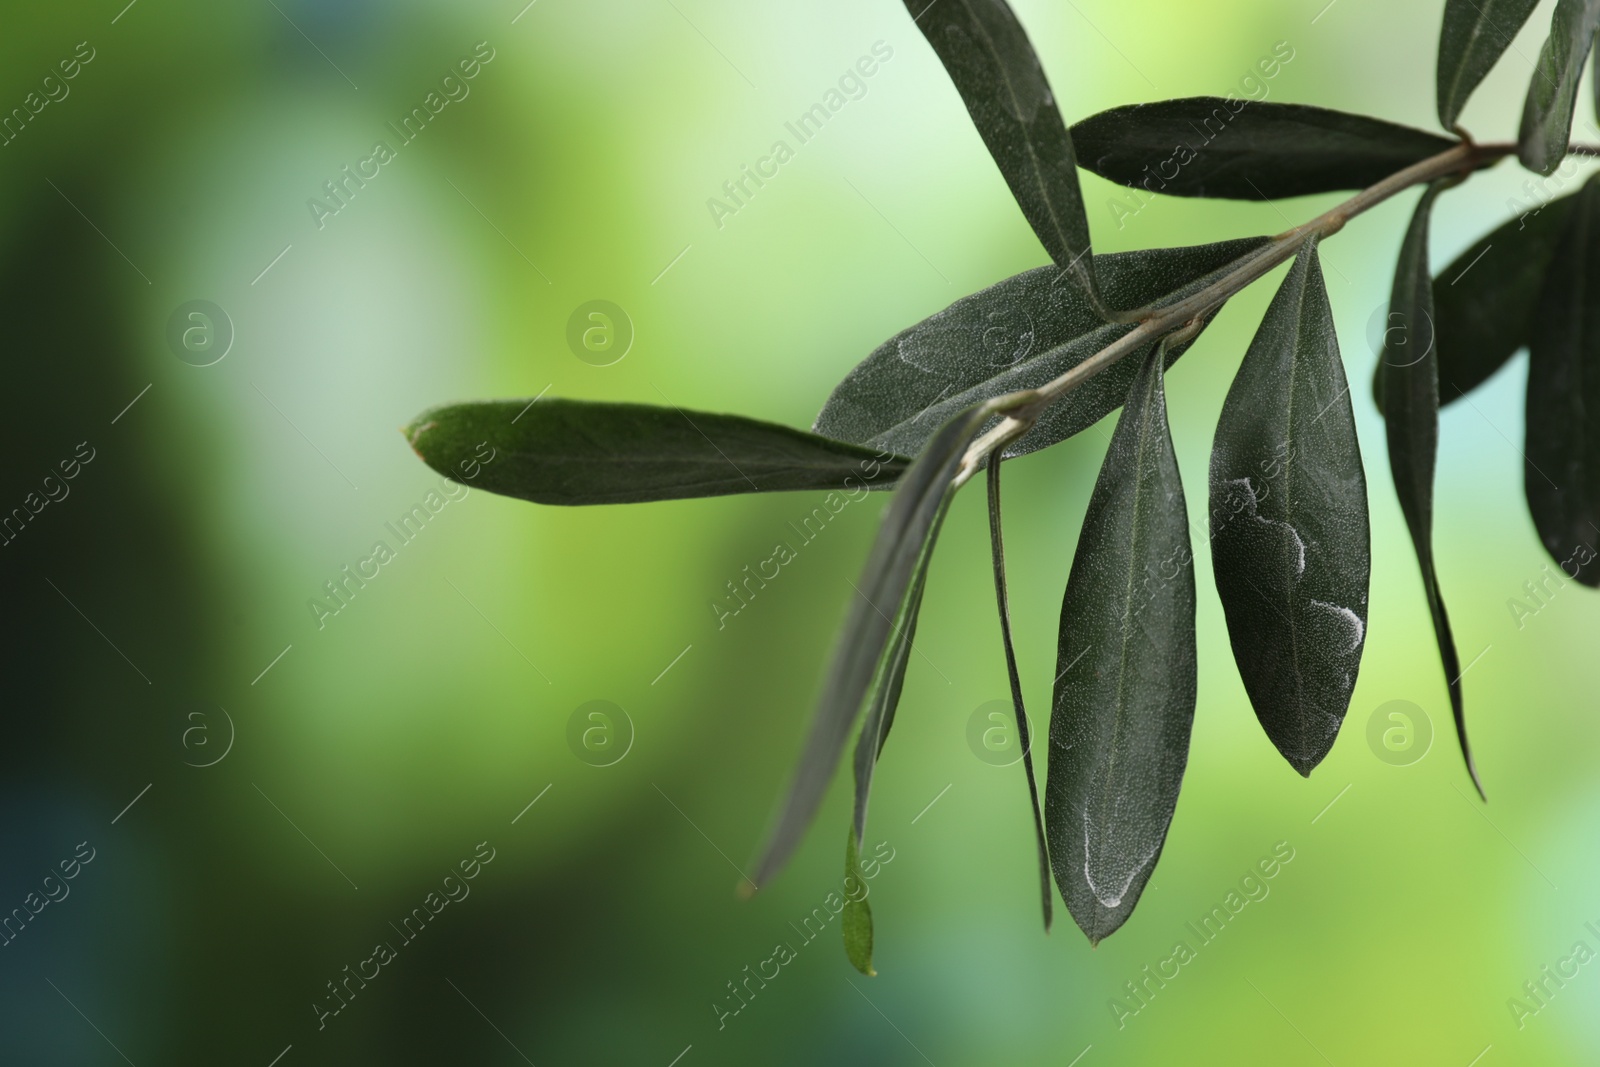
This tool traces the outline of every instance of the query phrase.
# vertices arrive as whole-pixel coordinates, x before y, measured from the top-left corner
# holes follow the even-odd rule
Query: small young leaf
[[[1026,34],[1005,0],[905,0],[905,5],[950,76],[976,128],[1026,218],[1053,261],[1098,305],[1089,230],[1076,169],[1073,143],[1064,124],[1044,72]]]
[[[1052,924],[1053,908],[1048,848],[1031,752],[1031,738],[1011,629],[1003,537],[1000,469],[1002,462],[1000,457],[991,455],[987,466],[991,544],[997,605],[1011,693],[1018,731],[1018,737],[1035,825],[1043,920],[1047,933]]]
[[[1539,0],[1447,0],[1443,17],[1437,65],[1437,99],[1440,122],[1446,129],[1453,129],[1468,99],[1509,46],[1536,6]]]
[[[1134,328],[1131,324],[1105,324],[1076,288],[1059,285],[1060,271],[1048,266],[1024,272],[959,301],[888,340],[857,365],[835,389],[815,422],[817,434],[914,455],[943,421],[966,406],[1005,393],[1044,384]],[[1212,277],[1269,243],[1267,238],[1252,238],[1199,246],[1145,250],[1097,256],[1097,271],[1105,298],[1119,308],[1167,302],[1199,289]],[[1142,355],[1135,352],[1050,406],[1032,431],[1008,448],[1007,455],[1019,455],[1051,445],[1093,425],[1121,405]],[[1169,362],[1181,354],[1185,346],[1169,348]]]
[[[1214,573],[1239,671],[1260,722],[1275,746],[1295,769],[1306,776],[1329,752],[1349,705],[1364,646],[1371,550],[1366,487],[1352,410],[1316,246],[1313,239],[1304,246],[1272,302],[1232,384],[1217,427],[1210,468],[1211,544]]]
[[[756,492],[850,487],[887,488],[912,461],[776,424],[742,417],[636,404],[542,399],[475,402],[439,406],[418,417],[404,432],[419,456],[435,471],[464,485],[539,503],[557,505],[614,504]]]
[[[867,900],[866,881],[860,867],[856,832],[848,832],[845,871],[845,902],[841,917],[841,929],[847,957],[856,970],[865,976],[871,977],[877,974],[872,965],[874,932],[871,907]],[[852,885],[862,887],[859,898],[849,890]]]
[[[1530,82],[1523,113],[1519,138],[1520,157],[1524,166],[1541,174],[1551,174],[1566,155],[1574,107],[1585,60],[1589,55],[1600,20],[1600,0],[1558,0],[1552,19],[1550,34],[1543,46]]]
[[[1477,241],[1434,278],[1432,287],[1441,407],[1456,401],[1488,379],[1520,349],[1528,344],[1534,313],[1552,254],[1563,233],[1574,197],[1558,197],[1506,223]],[[1381,413],[1381,363],[1374,373],[1374,395]]]
[[[932,538],[954,476],[967,447],[989,417],[989,408],[980,405],[961,413],[942,427],[904,474],[888,507],[850,604],[796,774],[755,870],[754,884],[763,885],[790,858],[816,811],[844,748],[850,730],[880,669],[894,631],[888,611],[905,602],[923,554],[932,550]]]
[[[1082,166],[1111,181],[1169,195],[1259,200],[1365,188],[1404,168],[1452,147],[1455,142],[1430,133],[1369,117],[1304,105],[1194,97],[1118,107],[1090,117],[1071,127]]]
[[[1600,183],[1592,177],[1576,196],[1568,230],[1553,254],[1532,328],[1526,408],[1525,492],[1532,518],[1545,547],[1566,574],[1591,587],[1600,585],[1600,562],[1595,545],[1600,544],[1600,390]]]
[[[1433,486],[1438,436],[1438,384],[1436,344],[1432,332],[1433,310],[1427,248],[1431,208],[1443,186],[1437,182],[1424,192],[1402,242],[1390,300],[1389,325],[1381,366],[1389,461],[1397,495],[1412,539],[1432,619],[1462,754],[1475,786],[1483,795],[1467,739],[1459,659],[1437,579],[1432,546]]]
[[[1152,872],[1170,825],[1187,759],[1196,696],[1195,591],[1185,501],[1166,418],[1162,378],[1163,359],[1159,348],[1146,357],[1131,388],[1090,501],[1063,602],[1050,741],[1045,813],[1053,872],[1072,916],[1093,944],[1112,933],[1127,920]]]

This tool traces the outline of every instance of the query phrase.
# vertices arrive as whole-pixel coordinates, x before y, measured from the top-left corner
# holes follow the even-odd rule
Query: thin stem
[[[1478,144],[1463,142],[1393,174],[1310,221],[1277,235],[1266,245],[1237,262],[1231,270],[1200,291],[1170,304],[1154,306],[1130,313],[1139,324],[1095,354],[1040,387],[1002,399],[995,409],[1007,417],[969,446],[953,484],[960,486],[982,466],[988,456],[1028,431],[1041,412],[1093,375],[1098,374],[1125,356],[1166,335],[1198,323],[1233,296],[1295,255],[1309,237],[1323,238],[1338,233],[1348,221],[1409,188],[1486,167],[1518,151],[1515,143]],[[1571,146],[1571,152],[1600,155],[1600,146]]]

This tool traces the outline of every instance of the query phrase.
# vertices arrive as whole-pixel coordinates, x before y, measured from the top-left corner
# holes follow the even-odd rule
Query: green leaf
[[[1438,387],[1437,352],[1432,333],[1433,307],[1427,248],[1431,208],[1444,184],[1436,182],[1424,192],[1405,235],[1398,259],[1390,302],[1389,327],[1380,366],[1390,467],[1399,501],[1412,539],[1430,611],[1462,754],[1475,786],[1482,792],[1466,735],[1460,663],[1437,578],[1432,546],[1433,486],[1438,437]]]
[[[1013,391],[1041,386],[1134,328],[1131,324],[1105,324],[1078,290],[1057,284],[1061,272],[1048,266],[1021,273],[957,302],[889,339],[853,369],[835,389],[815,422],[816,433],[869,446],[914,455],[943,421],[973,403]],[[1105,297],[1117,306],[1131,307],[1175,300],[1204,286],[1211,278],[1267,244],[1268,238],[1252,238],[1199,246],[1147,250],[1097,256],[1097,270]],[[1007,449],[1007,455],[1019,455],[1052,445],[1095,424],[1120,406],[1143,355],[1135,352],[1070,392],[1044,412],[1035,428]],[[1169,362],[1179,356],[1186,346],[1169,349]]]
[[[1031,737],[1011,630],[1002,526],[1001,481],[1001,457],[991,454],[987,467],[991,543],[997,606],[1012,699],[1036,834],[1036,847],[1039,870],[1043,922],[1047,933],[1052,924],[1053,912],[1048,847],[1031,752]]]
[[[1186,762],[1196,698],[1195,589],[1184,497],[1166,418],[1159,349],[1146,357],[1131,388],[1089,504],[1063,603],[1050,741],[1045,813],[1054,875],[1070,913],[1093,944],[1112,933],[1127,920],[1154,868],[1172,818]]]
[[[1304,105],[1194,97],[1118,107],[1087,118],[1071,128],[1082,166],[1115,183],[1170,195],[1259,200],[1365,188],[1402,169],[1453,147],[1455,142],[1427,132],[1364,116]]]
[[[1525,494],[1541,542],[1566,574],[1591,587],[1600,586],[1600,562],[1595,545],[1600,544],[1600,388],[1600,183],[1592,177],[1574,199],[1570,225],[1552,256],[1532,328],[1526,408]]]
[[[847,834],[847,846],[845,868],[845,902],[841,918],[841,929],[847,956],[852,965],[862,974],[869,977],[877,975],[872,965],[874,934],[872,911],[867,899],[866,882],[859,863],[857,835],[853,830]],[[863,889],[859,898],[852,895],[849,888],[852,882]]]
[[[966,448],[989,418],[989,407],[981,405],[960,413],[940,429],[905,473],[885,512],[877,537],[855,589],[797,772],[756,867],[755,885],[764,884],[789,858],[812,820],[840,758],[850,730],[880,672],[894,629],[889,612],[905,602],[924,552],[930,552],[945,500]]]
[[[1552,200],[1511,220],[1480,239],[1435,276],[1433,283],[1433,332],[1436,339],[1440,406],[1449,405],[1487,380],[1519,350],[1528,344],[1535,310],[1552,253],[1562,236],[1573,200],[1571,195]],[[1381,412],[1381,365],[1374,371],[1374,395]]]
[[[864,836],[869,796],[874,770],[894,719],[911,653],[932,551],[951,498],[948,492],[939,508],[924,544],[903,603],[898,605],[889,646],[870,689],[869,701],[854,755],[856,791],[853,821],[853,831],[858,846]]]
[[[558,505],[609,504],[788,490],[888,487],[911,462],[907,458],[744,417],[635,404],[541,399],[474,402],[434,407],[403,430],[420,457],[436,472],[468,486],[539,503]]]
[[[1523,113],[1519,138],[1520,158],[1525,167],[1542,174],[1551,174],[1566,155],[1574,108],[1584,63],[1589,54],[1600,19],[1600,0],[1558,0],[1552,19],[1550,34],[1543,46],[1530,82]]]
[[[1453,129],[1468,99],[1509,46],[1536,6],[1539,0],[1447,0],[1443,17],[1437,65],[1437,99],[1440,122],[1446,129]]]
[[[1067,273],[1091,301],[1098,301],[1089,229],[1078,179],[1073,145],[1039,61],[1019,21],[1004,0],[905,0],[906,6],[950,76],[976,128],[1031,227],[1057,266]]]
[[[1314,238],[1306,243],[1274,298],[1232,384],[1217,427],[1210,467],[1211,549],[1215,579],[1239,672],[1260,722],[1275,746],[1296,770],[1307,776],[1332,748],[1355,686],[1366,633],[1370,555],[1367,492],[1349,394]]]

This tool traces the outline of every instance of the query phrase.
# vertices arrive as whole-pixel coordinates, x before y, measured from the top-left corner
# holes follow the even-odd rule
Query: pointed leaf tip
[[[1140,368],[1120,417],[1088,507],[1063,602],[1050,740],[1045,812],[1053,872],[1071,915],[1093,944],[1116,931],[1131,914],[1155,866],[1170,826],[1187,759],[1196,698],[1195,590],[1185,502],[1166,417],[1162,380],[1163,352],[1157,348]]]
[[[1315,240],[1303,247],[1269,307],[1229,391],[1217,426],[1210,468],[1212,568],[1240,675],[1265,732],[1292,767],[1306,778],[1331,749],[1347,711],[1357,677],[1366,634],[1370,556],[1367,491],[1351,405]]]

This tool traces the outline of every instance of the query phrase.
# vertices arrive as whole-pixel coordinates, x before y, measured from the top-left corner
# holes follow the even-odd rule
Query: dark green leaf
[[[1441,406],[1450,404],[1488,379],[1528,342],[1534,313],[1551,255],[1563,232],[1574,197],[1556,198],[1509,221],[1475,243],[1436,276],[1433,282],[1434,318]],[[1381,412],[1381,366],[1375,369],[1374,394]]]
[[[1295,769],[1306,776],[1331,750],[1355,685],[1365,638],[1370,567],[1370,536],[1365,482],[1351,404],[1314,239],[1305,244],[1272,302],[1232,384],[1217,427],[1210,467],[1211,547],[1214,573],[1240,674],[1260,722],[1275,746]]]
[[[911,653],[931,556],[950,498],[947,493],[927,537],[903,603],[898,605],[888,648],[871,686],[869,699],[854,757],[856,789],[853,830],[858,845],[864,836],[869,796],[875,766],[891,728],[902,691],[905,674]]]
[[[872,911],[867,899],[867,884],[859,863],[856,831],[847,832],[847,846],[845,870],[845,902],[841,918],[841,929],[847,956],[852,965],[862,974],[869,977],[877,975],[872,965],[874,934]],[[859,886],[861,890],[859,897],[851,892],[851,886]]]
[[[562,505],[625,503],[785,490],[888,487],[909,464],[910,460],[783,426],[743,417],[635,404],[543,399],[476,402],[440,406],[422,414],[404,432],[419,456],[438,473],[469,486],[540,503]]]
[[[1437,102],[1441,125],[1453,130],[1468,99],[1509,46],[1539,0],[1447,0],[1443,17],[1437,67]]]
[[[855,589],[797,772],[756,868],[755,885],[764,884],[789,858],[815,814],[847,740],[848,734],[884,661],[894,629],[889,612],[905,602],[920,561],[932,548],[932,539],[951,484],[966,448],[988,419],[988,409],[980,405],[957,415],[938,431],[904,474],[885,512],[880,529]]]
[[[1570,226],[1553,254],[1532,329],[1526,409],[1525,490],[1530,511],[1544,546],[1566,574],[1589,586],[1600,586],[1600,564],[1595,547],[1600,541],[1600,382],[1600,184],[1592,177],[1575,199]]]
[[[1166,418],[1160,350],[1145,357],[1126,402],[1089,504],[1063,603],[1050,741],[1045,811],[1053,872],[1070,913],[1093,943],[1109,935],[1127,920],[1154,868],[1172,818],[1186,762],[1196,697],[1195,594],[1185,501]]]
[[[1052,924],[1053,909],[1047,841],[1031,753],[1031,737],[1011,630],[1002,527],[1000,457],[991,455],[988,465],[989,510],[992,554],[997,604],[1012,700],[1018,728],[1018,736],[1035,825],[1043,920],[1047,932]]]
[[[1128,324],[1105,324],[1078,290],[1057,284],[1061,273],[1051,266],[1021,273],[958,302],[889,339],[852,370],[836,388],[815,422],[818,434],[915,455],[936,427],[962,408],[991,397],[1044,384],[1134,328]],[[1105,297],[1118,307],[1142,306],[1196,291],[1214,276],[1268,243],[1268,238],[1252,238],[1191,247],[1146,250],[1097,256],[1097,270]],[[1143,354],[1135,353],[1088,380],[1047,409],[1034,429],[1006,450],[1010,456],[1045,448],[1091,426],[1120,406]],[[1169,350],[1169,362],[1184,351],[1179,347]]]
[[[1435,183],[1424,192],[1402,242],[1392,290],[1385,349],[1380,363],[1389,460],[1397,495],[1412,539],[1432,619],[1463,757],[1474,783],[1482,795],[1466,734],[1460,665],[1436,573],[1432,547],[1433,487],[1438,436],[1438,393],[1437,352],[1432,333],[1433,307],[1427,248],[1431,208],[1443,185]]]
[[[1566,155],[1575,102],[1585,60],[1589,55],[1600,20],[1600,0],[1558,0],[1552,19],[1550,34],[1543,46],[1531,79],[1523,113],[1519,138],[1520,158],[1525,166],[1541,174],[1551,174]]]
[[[1089,232],[1072,143],[1039,61],[1020,23],[1004,0],[905,0],[906,6],[953,81],[977,129],[1025,217],[1056,265],[1070,274],[1077,286],[1094,300],[1095,282]]]
[[[1455,142],[1430,133],[1368,117],[1310,106],[1207,97],[1196,97],[1117,107],[1090,117],[1071,127],[1082,166],[1116,183],[1168,195],[1259,200],[1365,188],[1400,170],[1452,147]]]

